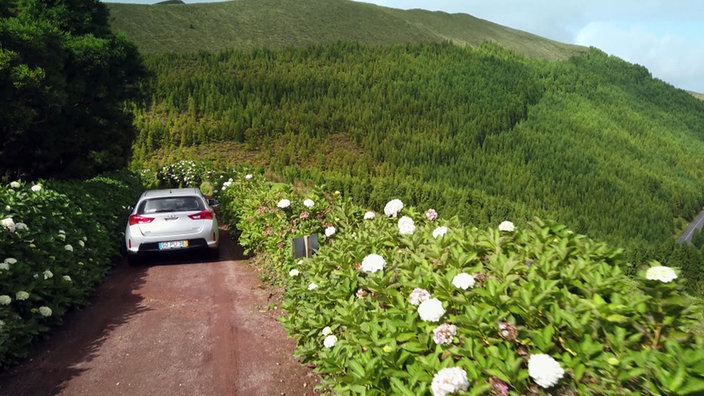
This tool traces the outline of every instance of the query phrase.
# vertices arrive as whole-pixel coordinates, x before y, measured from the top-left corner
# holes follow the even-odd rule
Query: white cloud
[[[630,62],[645,66],[653,75],[679,88],[704,92],[704,14],[701,0],[594,0],[587,2],[580,0],[474,0],[470,1],[450,0],[437,0],[432,2],[417,0],[364,0],[384,6],[403,9],[418,8],[456,13],[462,12],[506,26],[525,31],[558,41],[595,47]]]
[[[625,25],[620,23],[608,21],[592,21],[579,31],[575,39],[576,44],[596,47],[608,53],[619,57],[629,62],[639,64],[647,67],[653,76],[668,82],[680,88],[704,92],[704,43],[692,41],[682,34],[674,33],[668,33],[675,30],[660,26],[656,30],[652,25],[638,24]]]

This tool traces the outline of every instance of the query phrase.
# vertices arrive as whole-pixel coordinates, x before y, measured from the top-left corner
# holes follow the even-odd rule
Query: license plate
[[[188,247],[188,241],[186,240],[184,241],[176,241],[160,242],[157,247],[161,250],[175,249],[186,248]]]

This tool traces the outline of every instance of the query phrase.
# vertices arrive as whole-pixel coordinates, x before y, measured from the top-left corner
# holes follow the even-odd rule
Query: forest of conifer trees
[[[449,44],[413,44],[384,47],[342,42],[335,44],[277,50],[228,51],[187,55],[152,55],[145,60],[156,77],[151,102],[135,107],[136,124],[140,133],[133,147],[135,165],[151,166],[180,157],[186,151],[198,157],[219,142],[230,142],[239,149],[217,159],[234,164],[247,152],[253,163],[290,181],[319,183],[352,196],[369,207],[379,207],[392,195],[419,207],[433,207],[446,215],[455,215],[479,227],[509,219],[519,222],[538,217],[559,221],[577,232],[624,247],[633,260],[673,257],[675,234],[703,205],[704,159],[696,154],[704,150],[704,104],[690,95],[650,76],[649,71],[593,49],[587,54],[560,63],[529,59],[487,43],[477,48],[462,48]]]

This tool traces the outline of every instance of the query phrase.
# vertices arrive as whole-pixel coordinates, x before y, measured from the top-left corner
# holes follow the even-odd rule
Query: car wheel
[[[208,256],[209,259],[213,261],[215,261],[219,260],[220,256],[220,250],[219,248],[215,248],[213,249],[209,249]]]
[[[128,254],[127,257],[127,261],[130,266],[137,266],[141,265],[142,261],[142,257],[137,254]]]

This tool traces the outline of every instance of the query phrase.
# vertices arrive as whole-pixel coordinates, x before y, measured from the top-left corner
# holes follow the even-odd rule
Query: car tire
[[[211,261],[215,261],[219,260],[220,256],[220,251],[219,247],[217,248],[209,249],[208,253],[208,257]]]
[[[142,257],[137,254],[128,254],[127,257],[127,261],[130,266],[138,266],[142,264]]]

